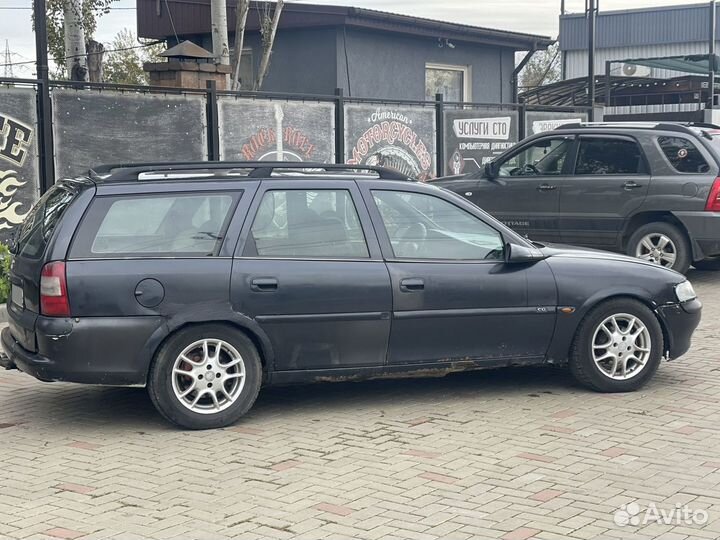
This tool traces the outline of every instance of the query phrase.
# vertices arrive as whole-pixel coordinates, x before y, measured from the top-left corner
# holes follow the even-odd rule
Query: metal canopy
[[[695,55],[675,56],[644,58],[639,58],[620,60],[613,60],[612,63],[622,63],[639,65],[648,67],[675,71],[694,74],[707,74],[711,71],[718,71],[718,66],[720,66],[720,59],[718,55],[700,54]],[[711,68],[710,61],[711,57],[714,60]]]

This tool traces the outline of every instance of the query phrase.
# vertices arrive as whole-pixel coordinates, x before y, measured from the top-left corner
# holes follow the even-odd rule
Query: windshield
[[[33,258],[38,258],[43,254],[54,229],[64,211],[75,196],[73,192],[58,183],[45,193],[33,207],[23,223],[16,236],[16,243],[13,250],[17,255]]]

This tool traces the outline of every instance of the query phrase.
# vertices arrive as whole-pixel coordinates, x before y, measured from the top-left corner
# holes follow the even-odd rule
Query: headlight
[[[680,302],[684,302],[692,300],[698,297],[697,296],[691,283],[687,280],[675,286],[675,293],[677,298]]]

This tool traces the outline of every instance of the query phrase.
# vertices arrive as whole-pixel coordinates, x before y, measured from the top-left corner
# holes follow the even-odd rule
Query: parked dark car
[[[437,374],[501,366],[550,363],[567,364],[581,384],[602,392],[635,391],[652,377],[663,357],[676,358],[686,352],[701,315],[701,305],[687,279],[674,271],[627,257],[601,252],[554,248],[530,242],[461,197],[438,187],[407,180],[397,173],[379,168],[354,170],[341,166],[317,165],[206,163],[102,167],[85,177],[60,181],[40,199],[22,226],[13,248],[8,328],[2,331],[3,363],[43,380],[113,385],[147,385],[153,403],[165,418],[185,428],[212,428],[233,423],[253,405],[261,386],[314,381],[345,381],[416,373]]]
[[[710,126],[666,123],[588,123],[562,126],[556,130],[530,137],[488,164],[481,174],[439,179],[437,183],[467,198],[521,234],[540,241],[558,242],[626,253],[685,273],[691,264],[703,269],[720,269],[720,130]]]

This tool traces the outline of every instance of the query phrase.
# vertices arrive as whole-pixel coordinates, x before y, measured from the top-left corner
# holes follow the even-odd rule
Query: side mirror
[[[539,261],[545,259],[546,257],[539,249],[519,244],[510,243],[506,243],[505,248],[505,258],[507,263],[527,263]]]
[[[490,161],[486,163],[484,171],[484,175],[487,179],[492,180],[496,179],[498,177],[499,173],[497,165],[494,161]]]

